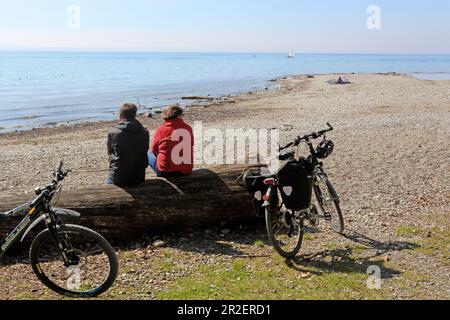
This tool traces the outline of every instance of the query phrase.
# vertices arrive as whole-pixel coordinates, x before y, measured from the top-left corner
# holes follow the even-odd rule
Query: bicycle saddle
[[[293,151],[289,152],[280,154],[279,155],[278,157],[280,161],[285,161],[295,157],[295,152]]]

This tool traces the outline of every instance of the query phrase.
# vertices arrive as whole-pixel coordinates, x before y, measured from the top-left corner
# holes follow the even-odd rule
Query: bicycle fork
[[[45,222],[46,226],[50,232],[51,239],[53,240],[57,247],[66,267],[74,266],[79,264],[80,258],[73,254],[73,249],[68,236],[66,233],[63,233],[62,236],[58,233],[58,229],[61,229],[62,223],[58,223],[55,215],[47,212],[45,215]]]

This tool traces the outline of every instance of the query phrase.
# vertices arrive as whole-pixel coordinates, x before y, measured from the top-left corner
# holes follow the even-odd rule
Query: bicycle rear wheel
[[[304,223],[303,219],[297,219],[292,211],[285,208],[282,202],[280,195],[278,195],[278,199],[272,199],[273,203],[268,207],[266,207],[266,225],[269,237],[275,250],[283,257],[287,259],[291,259],[295,257],[301,248],[304,234]]]
[[[118,260],[113,248],[101,235],[89,229],[80,226],[72,225],[62,225],[57,231],[57,237],[66,241],[69,249],[64,252],[69,262],[65,262],[63,258],[62,253],[57,244],[54,240],[49,230],[42,231],[33,241],[30,250],[30,258],[33,271],[41,282],[50,289],[61,295],[80,298],[86,298],[98,296],[108,290],[114,283],[117,277],[118,269]]]

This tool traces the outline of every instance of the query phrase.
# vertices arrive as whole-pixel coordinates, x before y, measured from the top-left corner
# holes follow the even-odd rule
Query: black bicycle
[[[284,162],[276,174],[261,174],[261,169],[255,174],[254,169],[249,169],[244,176],[245,182],[255,196],[255,201],[259,210],[264,211],[269,238],[277,252],[285,258],[292,258],[296,256],[302,245],[306,225],[309,224],[314,227],[318,227],[320,219],[325,219],[336,233],[344,233],[344,221],[339,196],[330,182],[324,170],[322,160],[330,156],[334,149],[334,143],[326,138],[326,134],[334,130],[328,122],[328,129],[300,137],[287,145],[280,148],[280,152],[291,149],[279,155],[279,160]],[[300,147],[303,143],[307,146],[309,155],[305,157],[300,156]],[[314,148],[313,141],[322,137],[321,142]],[[316,199],[316,204],[312,200],[313,191]]]
[[[33,239],[29,253],[32,268],[37,277],[45,286],[59,294],[71,297],[86,298],[98,296],[108,290],[114,283],[117,277],[118,269],[118,261],[114,249],[102,236],[91,230],[78,225],[64,224],[63,218],[75,218],[80,217],[79,213],[66,209],[54,208],[54,203],[58,200],[62,187],[62,182],[71,171],[62,171],[63,164],[61,160],[55,172],[53,181],[47,186],[35,189],[37,197],[31,202],[22,205],[8,212],[0,214],[0,218],[6,218],[19,215],[25,215],[15,229],[0,241],[0,257],[18,240],[22,241],[30,232],[43,221],[47,227]]]

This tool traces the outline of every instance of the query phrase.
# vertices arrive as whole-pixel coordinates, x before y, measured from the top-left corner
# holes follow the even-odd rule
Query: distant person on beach
[[[340,76],[336,82],[336,84],[340,85],[344,85],[352,83],[350,81],[344,78],[341,77]]]
[[[191,174],[194,166],[193,155],[194,139],[192,127],[183,120],[183,109],[178,105],[174,105],[166,108],[163,112],[164,123],[156,130],[148,156],[149,165],[158,176],[166,178],[175,177],[179,177]]]
[[[106,181],[107,184],[113,184],[119,186],[132,186],[137,185],[145,181],[145,171],[148,166],[147,154],[149,149],[149,133],[136,118],[137,112],[137,106],[133,104],[123,104],[120,110],[120,123],[113,127],[112,131],[108,134],[107,149],[110,163],[108,179]]]

